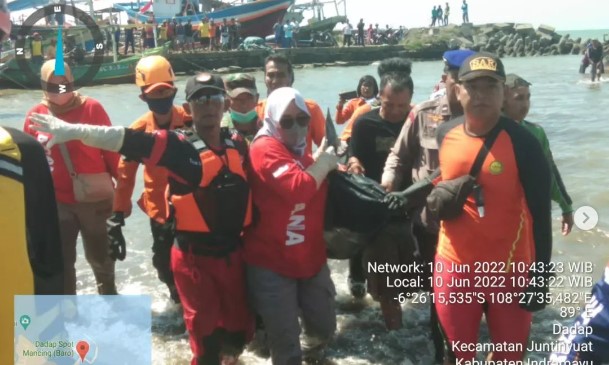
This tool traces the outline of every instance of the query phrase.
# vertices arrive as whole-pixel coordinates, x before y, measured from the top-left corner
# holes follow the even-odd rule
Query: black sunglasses
[[[284,116],[280,119],[279,123],[282,129],[289,129],[293,128],[296,122],[299,126],[304,127],[308,126],[310,122],[310,116],[306,115],[302,115],[295,117],[295,118],[291,116]]]

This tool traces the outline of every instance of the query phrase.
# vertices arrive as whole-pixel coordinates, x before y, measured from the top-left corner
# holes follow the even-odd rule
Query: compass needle
[[[54,73],[58,76],[66,76],[65,61],[63,31],[66,24],[65,16],[69,14],[74,17],[76,24],[69,29],[78,31],[82,28],[91,35],[86,42],[85,50],[92,49],[92,57],[88,58],[83,62],[77,62],[71,66],[72,74],[75,80],[69,85],[54,85],[49,83],[42,85],[44,89],[51,92],[74,91],[80,87],[88,85],[96,76],[104,61],[104,37],[99,27],[93,18],[82,10],[70,5],[60,4],[51,4],[37,10],[24,21],[19,32],[17,41],[15,43],[15,52],[17,64],[27,79],[27,87],[37,88],[41,87],[40,69],[34,69],[31,62],[23,51],[25,47],[25,42],[38,22],[51,15],[55,16],[58,24],[55,61],[49,61],[54,63]],[[67,37],[69,28],[65,28]]]
[[[65,76],[64,62],[63,47],[63,37],[62,33],[63,27],[63,21],[65,16],[65,12],[63,15],[58,17],[58,26],[57,41],[57,45],[55,63],[55,74],[58,76]],[[60,6],[56,6],[54,9],[56,13],[61,12],[64,8]]]

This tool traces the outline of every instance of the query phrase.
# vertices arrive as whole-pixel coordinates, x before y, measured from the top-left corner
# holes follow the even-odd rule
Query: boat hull
[[[255,36],[264,38],[266,36],[273,33],[273,26],[277,21],[282,20],[288,9],[294,2],[294,0],[260,0],[240,5],[219,10],[214,12],[197,14],[197,15],[177,17],[155,17],[155,21],[159,24],[164,21],[174,19],[184,22],[190,20],[197,24],[205,17],[212,19],[217,23],[221,22],[225,19],[229,20],[234,17],[241,25],[241,33],[242,37]],[[118,10],[127,12],[130,17],[134,17],[143,22],[148,21],[148,15],[140,13],[138,9],[133,8],[130,3],[117,3],[113,6]]]
[[[103,63],[100,67],[94,78],[86,85],[77,85],[80,86],[90,86],[104,84],[135,83],[135,67],[142,56],[138,55],[127,58],[114,62]],[[40,89],[41,85],[39,80],[31,80],[21,71],[17,65],[16,60],[13,59],[4,67],[0,71],[0,87],[28,89]],[[89,70],[89,65],[80,65],[71,67],[71,69],[76,81]],[[159,47],[145,52],[144,56],[155,55],[165,55],[166,51],[166,47]]]

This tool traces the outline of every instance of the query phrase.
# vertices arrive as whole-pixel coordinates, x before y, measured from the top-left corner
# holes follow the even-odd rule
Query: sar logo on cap
[[[495,60],[489,57],[477,57],[479,58],[475,58],[469,62],[470,69],[471,71],[484,70],[497,71],[497,64]]]

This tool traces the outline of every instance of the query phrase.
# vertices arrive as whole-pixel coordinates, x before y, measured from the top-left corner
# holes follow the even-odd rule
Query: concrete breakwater
[[[191,73],[203,70],[212,70],[217,73],[244,72],[262,69],[264,64],[264,59],[272,52],[286,55],[294,65],[307,65],[305,67],[317,67],[363,65],[376,61],[392,57],[402,57],[414,60],[440,60],[446,47],[426,47],[419,49],[407,49],[401,45],[391,46],[341,47],[327,47],[267,50],[258,49],[258,50],[217,52],[171,53],[168,57],[175,71],[179,73]]]
[[[552,26],[542,25],[536,28],[529,24],[505,23],[493,23],[481,25],[468,24],[429,28],[415,28],[409,29],[400,45],[390,45],[358,47],[315,47],[284,49],[261,49],[241,51],[177,53],[170,53],[168,57],[173,65],[175,72],[188,74],[203,70],[213,71],[218,73],[247,72],[262,69],[265,58],[272,53],[284,54],[295,65],[307,65],[301,67],[320,67],[362,65],[392,57],[402,57],[414,60],[441,60],[443,52],[450,49],[465,48],[496,53],[501,57],[513,57],[582,54],[590,39],[572,38],[568,35],[559,35]],[[609,42],[604,42],[605,54],[609,54]]]

